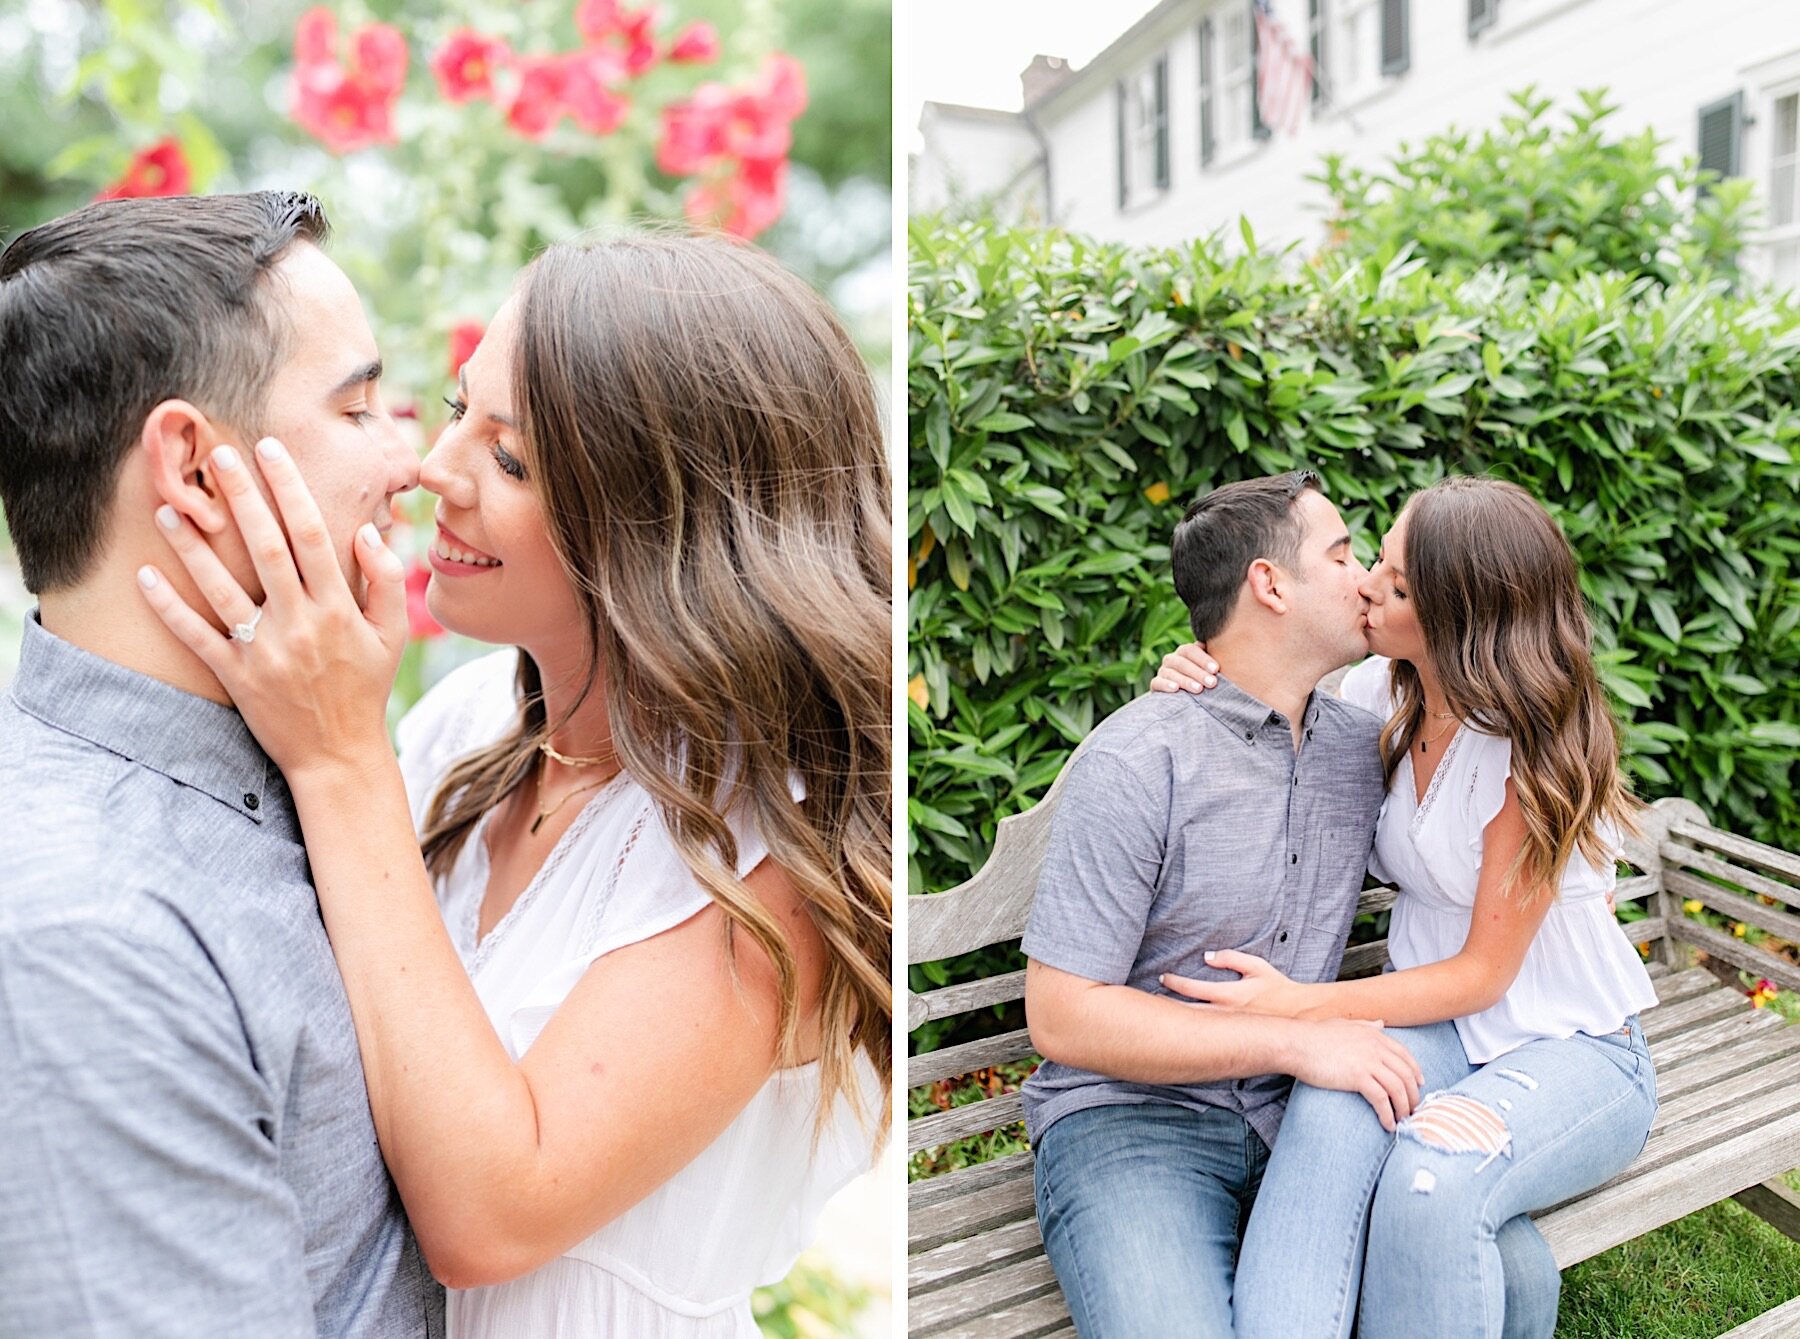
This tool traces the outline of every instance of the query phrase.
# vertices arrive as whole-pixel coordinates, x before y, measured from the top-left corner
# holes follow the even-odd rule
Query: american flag
[[[1273,12],[1272,0],[1252,0],[1257,39],[1257,101],[1259,117],[1264,125],[1292,133],[1297,132],[1310,92],[1314,72],[1313,61],[1308,51],[1295,43]]]

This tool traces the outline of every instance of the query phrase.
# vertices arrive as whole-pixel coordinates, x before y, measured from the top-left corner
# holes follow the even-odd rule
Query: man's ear
[[[1252,598],[1259,604],[1275,613],[1285,614],[1289,608],[1285,593],[1290,577],[1284,570],[1266,559],[1258,558],[1251,563],[1247,572],[1247,578]]]
[[[213,482],[209,455],[222,439],[207,416],[199,408],[183,400],[166,400],[155,406],[146,418],[139,443],[149,467],[152,487],[157,496],[207,534],[219,534],[227,528],[229,508]]]

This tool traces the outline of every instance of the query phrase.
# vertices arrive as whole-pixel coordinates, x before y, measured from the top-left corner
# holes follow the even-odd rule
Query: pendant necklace
[[[537,814],[529,828],[528,835],[535,835],[544,823],[558,812],[575,796],[598,789],[616,776],[617,772],[578,787],[566,793],[552,805],[545,807],[542,802],[544,776],[548,766],[540,766],[536,789],[539,805]],[[605,754],[593,757],[570,757],[555,750],[546,739],[537,746],[545,756],[573,769],[605,765],[616,761],[616,753],[609,749]]]

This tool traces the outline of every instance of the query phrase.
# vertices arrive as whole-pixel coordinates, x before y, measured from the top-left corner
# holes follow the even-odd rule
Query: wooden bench
[[[1693,960],[1692,948],[1786,988],[1800,991],[1800,971],[1781,957],[1684,916],[1682,903],[1693,898],[1723,915],[1800,944],[1800,857],[1714,828],[1694,803],[1669,798],[1645,812],[1643,837],[1628,844],[1627,858],[1638,874],[1619,880],[1617,902],[1644,901],[1647,918],[1626,926],[1636,942],[1649,945],[1658,1003],[1642,1020],[1658,1073],[1660,1108],[1648,1145],[1631,1167],[1607,1184],[1535,1216],[1561,1268],[1568,1266],[1729,1196],[1800,1241],[1800,1198],[1778,1178],[1800,1163],[1800,1032]],[[908,1316],[914,1339],[1012,1339],[1074,1332],[1035,1222],[1031,1152],[1021,1152],[914,1183],[908,1202]],[[916,965],[1019,939],[1023,932],[1066,769],[1035,808],[1001,821],[992,857],[975,877],[954,889],[908,899],[908,961]],[[914,1088],[1035,1056],[1023,1029],[915,1056],[909,1061],[908,1086]],[[909,1120],[909,1153],[1006,1127],[1022,1119],[1020,1095],[1009,1092]],[[1017,1000],[1024,994],[1022,970],[908,996],[908,1027]],[[1728,1339],[1800,1334],[1800,1298],[1730,1332]],[[1375,974],[1386,962],[1385,940],[1348,948],[1341,976]],[[1365,891],[1359,910],[1377,912],[1393,905],[1392,888]]]

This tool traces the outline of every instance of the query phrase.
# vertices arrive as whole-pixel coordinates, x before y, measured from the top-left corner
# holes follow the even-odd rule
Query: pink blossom
[[[528,57],[518,60],[519,86],[507,114],[507,121],[517,133],[529,139],[538,139],[547,134],[564,113],[563,100],[567,69],[560,57]]]
[[[335,15],[327,8],[320,6],[305,12],[297,22],[295,32],[295,58],[302,65],[326,63],[334,61],[337,41],[337,24]]]
[[[622,124],[630,106],[629,99],[615,91],[611,85],[623,74],[623,65],[615,54],[603,48],[594,48],[566,56],[563,71],[562,98],[564,107],[584,130],[596,135],[610,134]]]
[[[668,54],[670,61],[678,63],[709,63],[718,59],[722,47],[715,26],[706,22],[696,22],[679,34],[671,45]]]
[[[493,93],[492,72],[511,57],[505,41],[487,37],[471,29],[465,28],[452,33],[432,60],[431,67],[444,97],[454,103],[462,103],[477,97],[491,97]]]
[[[409,55],[404,37],[393,26],[372,22],[359,29],[352,38],[353,64],[357,77],[370,92],[385,97],[399,93],[404,81]]]

